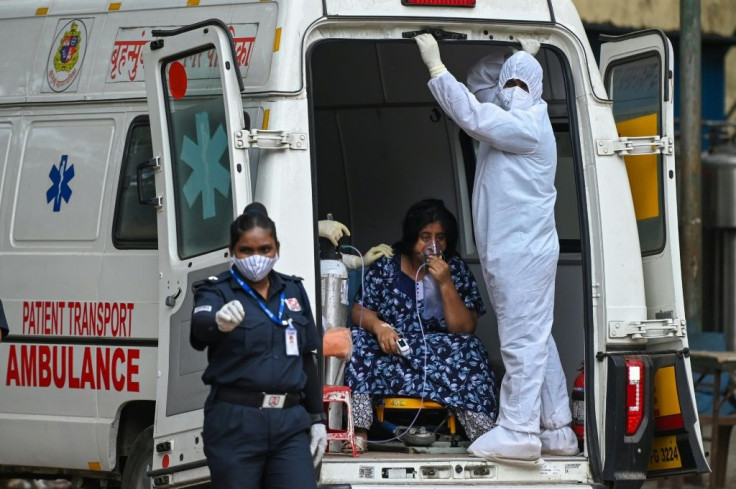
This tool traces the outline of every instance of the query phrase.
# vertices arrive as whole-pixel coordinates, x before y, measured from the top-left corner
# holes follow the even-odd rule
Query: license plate
[[[676,435],[668,436],[658,437],[653,440],[648,469],[650,471],[664,470],[682,468],[682,462],[677,444]]]

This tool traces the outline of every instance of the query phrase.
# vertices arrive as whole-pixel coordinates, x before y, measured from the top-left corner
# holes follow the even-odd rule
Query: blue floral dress
[[[381,258],[375,262],[365,276],[363,293],[359,289],[355,302],[376,313],[381,320],[393,326],[409,345],[412,352],[406,357],[383,353],[374,335],[356,325],[353,329],[354,350],[346,371],[346,382],[355,394],[396,395],[427,398],[452,408],[458,408],[483,414],[495,421],[497,405],[495,380],[485,348],[476,335],[448,333],[444,318],[421,319],[421,325],[416,311],[423,309],[423,299],[416,308],[416,295],[406,289],[407,280],[414,286],[414,280],[400,270],[400,254],[396,253],[393,258]],[[456,256],[448,259],[452,279],[459,294],[467,307],[481,315],[486,312],[473,275],[463,260]],[[426,384],[424,378],[425,350],[426,352]]]

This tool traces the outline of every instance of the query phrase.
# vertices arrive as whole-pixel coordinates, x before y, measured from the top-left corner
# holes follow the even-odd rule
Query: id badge
[[[299,356],[298,340],[297,331],[293,325],[290,320],[285,332],[286,354],[288,356]]]

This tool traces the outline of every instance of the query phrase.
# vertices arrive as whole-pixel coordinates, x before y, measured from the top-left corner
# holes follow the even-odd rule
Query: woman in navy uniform
[[[281,274],[271,269],[278,258],[279,246],[275,226],[262,203],[253,203],[231,224],[230,237],[231,269],[196,285],[190,341],[195,350],[207,349],[208,363],[202,380],[212,387],[204,408],[203,440],[213,489],[250,487],[273,488],[316,488],[313,469],[318,465],[324,452],[327,440],[320,381],[314,355],[319,346],[320,338],[313,320],[308,299],[300,278]]]

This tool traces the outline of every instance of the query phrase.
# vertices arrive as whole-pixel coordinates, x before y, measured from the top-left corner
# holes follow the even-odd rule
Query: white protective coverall
[[[446,70],[430,69],[433,76],[428,85],[437,101],[458,126],[479,142],[472,204],[476,242],[483,273],[497,319],[502,358],[506,369],[501,388],[501,398],[497,426],[476,440],[468,449],[473,454],[495,460],[540,463],[541,453],[568,455],[578,453],[577,441],[569,425],[572,421],[565,378],[551,331],[553,320],[555,279],[559,248],[554,216],[556,190],[554,185],[557,155],[555,139],[545,103],[542,99],[542,69],[534,57],[522,50],[507,59],[497,76],[501,58],[492,55],[481,60],[468,75],[469,88],[478,93],[478,98]],[[501,89],[510,78],[523,81],[529,89],[528,94],[520,88]]]

